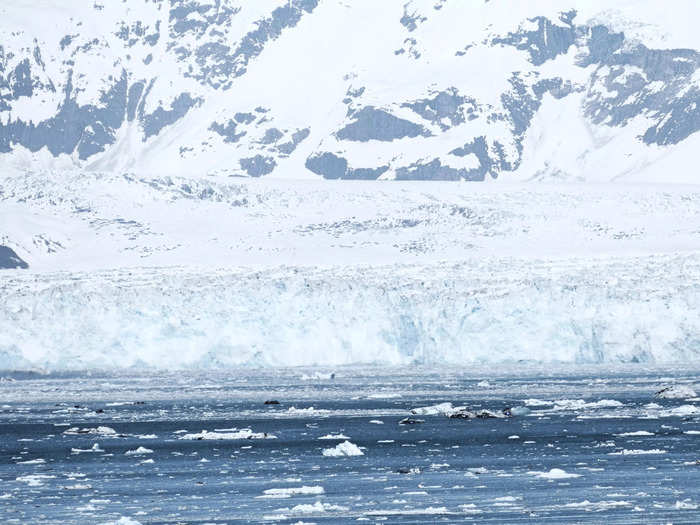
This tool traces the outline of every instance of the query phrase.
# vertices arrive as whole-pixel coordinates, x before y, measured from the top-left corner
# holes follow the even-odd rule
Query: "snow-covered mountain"
[[[524,2],[501,0],[124,0],[27,1],[5,0],[0,6],[0,161],[5,168],[85,169],[94,171],[200,175],[213,174],[301,178],[481,180],[494,177],[518,180],[547,177],[571,180],[696,181],[695,152],[700,145],[700,38],[694,22],[700,18],[700,4],[693,0],[679,0],[670,4],[653,0],[535,0]]]

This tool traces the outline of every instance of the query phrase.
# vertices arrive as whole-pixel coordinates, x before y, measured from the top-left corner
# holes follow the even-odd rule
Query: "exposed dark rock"
[[[4,246],[0,245],[0,269],[28,269],[28,264],[19,257],[11,248]]]

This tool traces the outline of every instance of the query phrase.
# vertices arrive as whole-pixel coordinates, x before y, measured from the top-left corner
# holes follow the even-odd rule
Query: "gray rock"
[[[20,258],[11,248],[4,246],[0,245],[0,269],[26,269],[29,267],[27,263]]]

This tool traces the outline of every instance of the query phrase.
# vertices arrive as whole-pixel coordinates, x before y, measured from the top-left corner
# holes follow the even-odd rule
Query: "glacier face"
[[[700,126],[700,41],[691,23],[700,13],[697,2],[682,0],[668,8],[652,0],[609,3],[597,0],[510,2],[400,1],[280,0],[256,3],[231,0],[136,0],[128,2],[72,2],[67,6],[43,0],[40,13],[17,0],[8,0],[0,9],[0,157],[8,167],[153,172],[174,174],[217,173],[240,176],[317,177],[332,179],[482,180],[499,176],[519,180],[537,177],[607,180],[618,178],[694,181],[692,174],[668,174],[668,165],[681,166],[692,160]]]
[[[445,182],[289,181],[210,179],[83,173],[30,173],[0,178],[0,243],[13,246],[31,268],[0,272],[0,369],[75,369],[144,366],[158,368],[355,364],[359,363],[449,365],[524,361],[578,363],[697,363],[699,359],[700,279],[700,191],[696,186],[449,183]]]
[[[496,258],[427,265],[393,265],[389,267],[283,267],[269,270],[197,271],[182,268],[31,275],[19,273],[0,281],[0,369],[31,369],[56,370],[137,367],[182,369],[195,367],[324,365],[331,366],[364,363],[468,366],[481,363],[524,362],[603,363],[625,362],[697,364],[700,360],[700,261],[697,255],[608,258],[581,258],[553,261]]]

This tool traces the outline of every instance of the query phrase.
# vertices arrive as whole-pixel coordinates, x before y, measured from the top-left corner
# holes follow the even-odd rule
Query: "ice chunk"
[[[122,517],[115,521],[104,522],[99,525],[142,525],[141,522],[140,522],[128,517]]]
[[[100,448],[99,444],[95,443],[90,449],[84,449],[72,448],[71,451],[72,454],[89,453],[104,452],[104,450]]]
[[[343,512],[350,510],[346,507],[317,501],[313,504],[302,504],[292,507],[291,512],[295,514],[312,514],[330,512]]]
[[[287,498],[298,495],[321,495],[325,493],[324,487],[319,486],[303,486],[299,487],[266,489],[263,496],[258,496],[261,498],[272,498],[276,499]]]
[[[631,455],[655,455],[666,454],[667,452],[666,450],[658,449],[651,449],[647,450],[635,449],[627,450],[629,449],[624,449],[614,452],[608,453],[608,455],[620,455],[624,456]]]
[[[557,468],[553,468],[548,471],[541,472],[535,471],[528,472],[528,474],[535,475],[540,478],[552,480],[575,478],[581,477],[581,474],[569,473],[562,469]]]
[[[684,399],[695,398],[697,395],[694,389],[688,385],[672,385],[658,390],[655,394],[656,397],[664,399]]]
[[[128,456],[137,456],[141,455],[152,454],[154,451],[151,449],[146,448],[142,446],[140,446],[136,449],[132,450],[127,450],[124,454]]]
[[[179,439],[186,440],[231,440],[254,439],[276,439],[276,436],[265,432],[259,433],[254,432],[250,429],[243,429],[230,432],[212,432],[204,430],[198,433],[190,433],[181,435]]]
[[[124,437],[124,434],[119,434],[112,428],[104,426],[99,426],[95,428],[84,428],[72,427],[64,431],[63,433],[69,435],[79,435],[83,434],[94,435],[98,435],[104,437]]]
[[[414,408],[410,410],[411,414],[416,415],[449,415],[454,412],[458,408],[453,407],[451,403],[447,402],[434,405]]]
[[[361,456],[365,454],[362,451],[358,446],[354,444],[349,441],[345,441],[332,448],[324,449],[322,452],[323,456],[330,457],[355,456]]]

